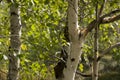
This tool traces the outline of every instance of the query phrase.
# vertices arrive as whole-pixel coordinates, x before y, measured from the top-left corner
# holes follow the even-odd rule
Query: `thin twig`
[[[99,18],[102,14],[103,10],[105,6],[105,4],[107,1],[108,0],[104,0],[102,5],[101,6],[100,10],[98,14]]]

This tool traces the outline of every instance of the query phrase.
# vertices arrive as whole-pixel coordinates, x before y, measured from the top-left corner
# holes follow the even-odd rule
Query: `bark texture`
[[[95,39],[94,44],[94,57],[93,66],[92,69],[93,67],[92,71],[93,70],[92,74],[93,72],[92,76],[92,80],[98,80],[98,66],[99,64],[97,60],[98,56],[98,27],[96,27],[95,30],[94,39],[95,37],[94,41]]]
[[[20,62],[19,56],[21,48],[20,50],[21,43],[20,40],[21,32],[21,28],[23,27],[21,27],[20,12],[20,7],[16,4],[12,3],[10,7],[10,42],[9,53],[8,57],[9,61],[8,73],[7,80],[18,80],[19,76],[19,72]]]
[[[68,58],[66,63],[66,67],[64,68],[63,73],[64,76],[62,80],[74,80],[76,71],[79,61],[81,54],[82,43],[84,40],[82,37],[81,39],[82,35],[80,37],[79,33],[80,35],[80,30],[78,28],[78,0],[68,0],[68,28],[70,43],[70,49],[68,53]]]

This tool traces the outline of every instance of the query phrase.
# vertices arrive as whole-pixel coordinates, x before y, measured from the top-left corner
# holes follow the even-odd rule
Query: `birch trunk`
[[[20,60],[18,55],[20,54],[20,49],[21,41],[20,43],[21,29],[21,25],[20,14],[20,10],[18,5],[14,3],[13,2],[10,6],[10,42],[9,53],[8,57],[9,61],[9,68],[8,73],[7,80],[18,80],[19,76],[19,70],[20,64]]]
[[[67,61],[66,66],[63,71],[64,76],[62,80],[74,80],[76,71],[79,61],[80,57],[81,57],[81,53],[82,43],[84,40],[85,39],[80,38],[79,34],[80,32],[78,29],[78,0],[68,0],[68,29],[70,41],[70,49],[68,53],[68,57]]]

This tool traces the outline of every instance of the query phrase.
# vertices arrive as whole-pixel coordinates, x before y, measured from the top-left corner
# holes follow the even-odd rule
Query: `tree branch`
[[[113,15],[112,17],[108,17],[103,19],[101,23],[102,24],[108,23],[116,21],[120,19],[120,15],[115,15],[117,16]]]
[[[92,74],[80,73],[82,72],[76,71],[76,73],[84,77],[92,77]]]
[[[105,6],[105,4],[107,0],[104,0],[102,5],[101,6],[100,10],[98,14],[99,18],[100,17]]]
[[[89,32],[91,32],[94,27],[96,27],[96,22],[99,26],[99,24],[103,24],[112,22],[116,21],[120,19],[120,15],[115,15],[115,14],[120,12],[120,9],[116,9],[118,10],[111,11],[111,12],[100,17],[99,18],[98,22],[96,19],[92,21],[88,24],[87,28],[84,29],[83,32],[84,30],[83,34],[84,38]],[[112,15],[114,16],[111,16]]]
[[[97,58],[97,62],[98,61],[107,53],[114,48],[119,47],[120,47],[120,42],[116,43],[116,44],[111,46],[105,50],[101,53],[103,55],[101,55]],[[76,71],[76,73],[84,77],[92,77],[92,74],[80,73],[82,72]],[[100,76],[99,74],[98,76]]]
[[[114,48],[119,47],[120,47],[120,42],[116,43],[116,44],[111,46],[103,51],[99,57],[97,58],[97,62],[98,61],[106,54],[111,50]]]
[[[110,16],[120,12],[120,9],[115,9],[117,10],[114,10],[102,16],[101,18],[109,17]]]

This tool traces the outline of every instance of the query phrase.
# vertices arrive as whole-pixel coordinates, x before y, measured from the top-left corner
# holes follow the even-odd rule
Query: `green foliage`
[[[79,65],[79,69],[82,73],[84,69],[82,68],[84,68],[83,64],[81,64]]]
[[[64,38],[63,33],[63,27],[65,27],[66,21],[65,23],[67,7],[67,2],[64,0],[15,0],[15,3],[21,5],[21,12],[20,17],[21,15],[22,26],[21,47],[21,53],[18,57],[21,59],[20,80],[38,80],[36,79],[43,80],[53,80],[54,73],[53,71],[53,67],[56,63],[57,59],[55,57],[55,53],[60,50],[62,45],[66,45],[66,41],[62,39]],[[8,50],[10,44],[9,39],[10,38],[9,34],[9,8],[9,4],[4,1],[3,0],[1,4],[0,2],[0,65],[1,63],[0,68],[4,68],[6,70],[8,64],[6,56],[7,56]],[[117,42],[120,42],[120,26],[120,21],[119,21],[109,24],[100,25],[99,30],[99,51],[101,52],[105,49],[114,44]],[[85,3],[79,2],[79,10],[81,14],[79,16],[79,20],[83,19],[81,20],[83,21],[79,21],[80,26],[86,27],[94,18],[95,20],[95,7],[96,1],[98,1],[98,3],[99,9],[103,0],[89,0],[84,0]],[[83,62],[85,61],[85,64],[89,64],[92,60],[93,54],[93,45],[94,31],[88,35],[82,50],[83,50]],[[104,9],[103,14],[105,14],[115,9],[120,8],[120,5],[119,0],[108,0]],[[120,61],[119,59],[120,57],[120,49],[116,48],[109,52],[113,55],[114,55],[113,59]],[[84,63],[80,64],[78,68],[81,72],[84,72],[86,68],[85,67]]]

